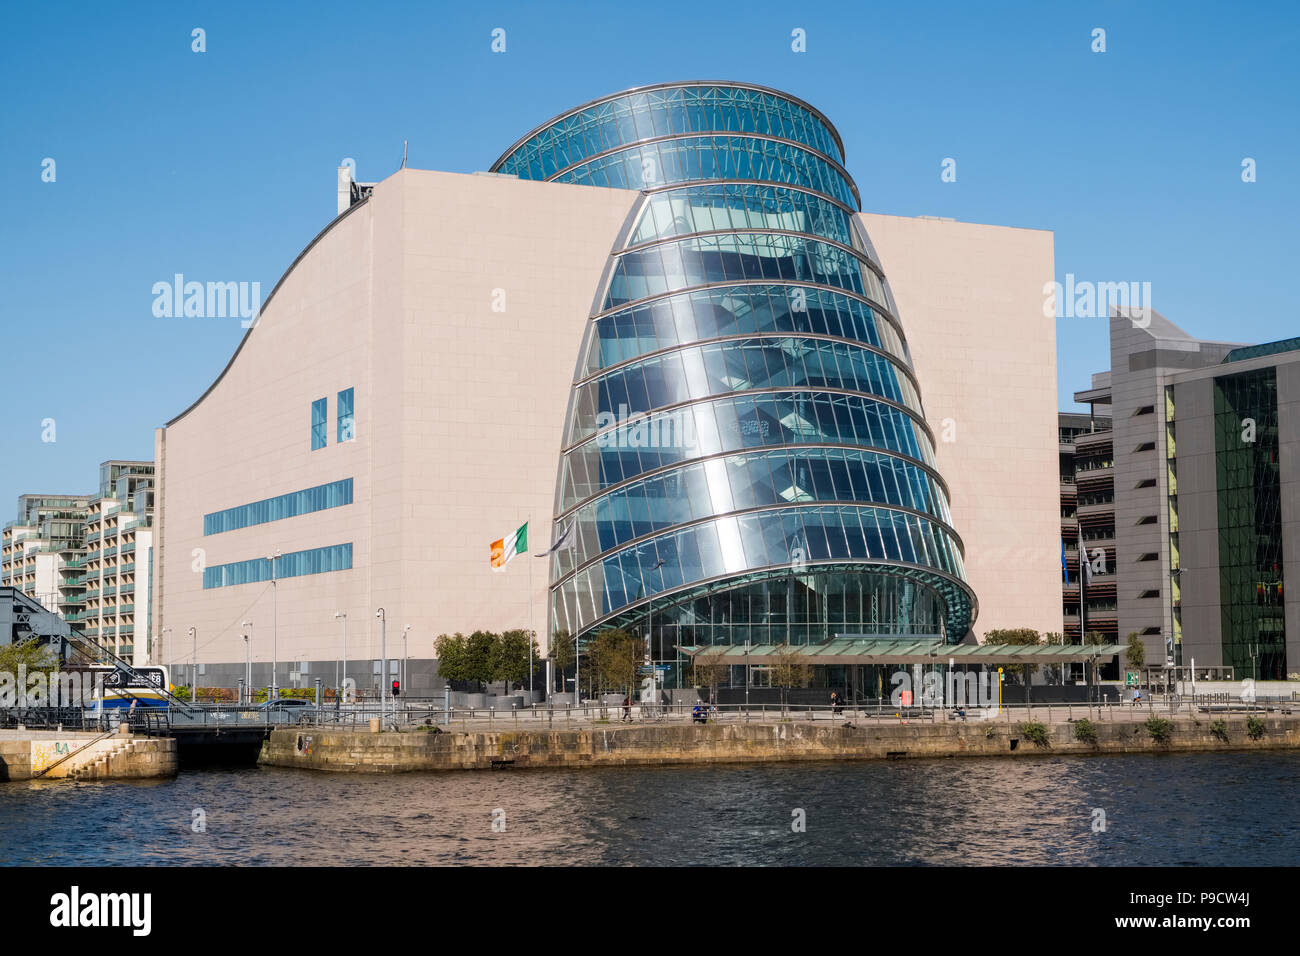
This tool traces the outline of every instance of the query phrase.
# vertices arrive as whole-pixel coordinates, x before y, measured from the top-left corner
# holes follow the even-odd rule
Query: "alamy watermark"
[[[37,671],[29,673],[25,664],[19,663],[17,673],[0,670],[0,708],[35,708],[51,706],[87,706],[102,698],[105,676],[102,672],[63,671],[56,673]]]
[[[890,698],[892,706],[963,707],[975,707],[986,708],[998,706],[1000,677],[996,671],[970,672],[959,672],[950,668],[945,674],[925,669],[918,663],[912,671],[898,670],[889,677],[893,690]]]
[[[644,413],[630,413],[626,404],[620,404],[616,413],[607,410],[596,415],[597,445],[602,448],[672,448],[690,450],[698,447],[694,416],[690,407],[652,415]]]
[[[1150,326],[1152,307],[1152,290],[1150,282],[1096,282],[1088,280],[1077,280],[1073,273],[1067,273],[1064,284],[1055,281],[1043,284],[1043,314],[1045,318],[1108,318],[1113,308],[1128,316],[1135,327],[1144,328]]]
[[[261,282],[210,282],[186,281],[183,274],[176,273],[171,282],[163,281],[155,282],[152,287],[153,301],[152,312],[156,318],[241,318],[243,327],[248,328],[261,308]]]

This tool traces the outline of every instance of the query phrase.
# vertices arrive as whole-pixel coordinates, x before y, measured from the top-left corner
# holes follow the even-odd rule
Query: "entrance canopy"
[[[804,663],[820,665],[903,665],[953,662],[959,664],[1055,664],[1113,659],[1124,648],[1117,644],[1091,645],[1049,645],[945,644],[933,640],[836,638],[820,644],[790,645],[720,645],[678,646],[681,652],[693,658],[724,659],[735,664],[772,662],[783,654],[795,654]]]

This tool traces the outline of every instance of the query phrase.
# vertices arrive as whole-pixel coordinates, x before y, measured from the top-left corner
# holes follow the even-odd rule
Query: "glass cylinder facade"
[[[582,636],[613,625],[650,633],[656,659],[673,660],[676,646],[709,643],[807,643],[845,634],[962,638],[975,618],[975,598],[965,581],[962,556],[905,338],[887,283],[856,218],[859,191],[845,170],[841,140],[829,122],[807,104],[777,91],[736,84],[681,84],[628,91],[572,111],[529,134],[494,164],[493,171],[527,178],[642,190],[633,220],[611,256],[577,363],[558,476],[552,539],[574,530],[553,556],[550,571],[552,629]]]

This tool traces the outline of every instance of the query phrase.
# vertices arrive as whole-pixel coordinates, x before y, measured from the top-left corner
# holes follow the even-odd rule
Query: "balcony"
[[[1109,460],[1101,462],[1091,461],[1084,462],[1076,461],[1076,469],[1075,474],[1076,482],[1091,478],[1106,476],[1113,476],[1114,460]]]

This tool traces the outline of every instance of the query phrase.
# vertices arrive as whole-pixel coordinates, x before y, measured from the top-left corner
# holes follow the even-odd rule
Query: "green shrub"
[[[1246,724],[1248,736],[1253,740],[1261,739],[1264,735],[1266,728],[1264,720],[1258,717],[1249,717]]]
[[[1096,745],[1098,738],[1098,734],[1095,724],[1089,719],[1084,718],[1077,721],[1074,728],[1074,736],[1077,741]]]
[[[1210,727],[1210,732],[1213,737],[1225,743],[1229,740],[1226,720],[1219,719],[1211,722]]]
[[[1030,721],[1019,724],[1019,729],[1022,736],[1033,743],[1038,747],[1050,747],[1050,737],[1048,729],[1041,721]]]
[[[1167,744],[1171,738],[1173,727],[1172,722],[1168,719],[1152,716],[1146,720],[1144,726],[1148,733],[1155,742],[1161,744]]]

